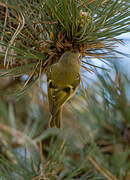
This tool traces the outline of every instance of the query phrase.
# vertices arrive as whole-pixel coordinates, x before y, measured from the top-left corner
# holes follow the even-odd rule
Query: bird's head
[[[81,64],[81,60],[79,51],[74,50],[72,51],[66,51],[60,58],[60,62],[66,65],[73,64],[79,64],[80,65]]]

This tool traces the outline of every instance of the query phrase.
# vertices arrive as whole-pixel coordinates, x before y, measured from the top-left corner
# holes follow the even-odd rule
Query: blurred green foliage
[[[110,76],[106,71],[101,74],[97,74],[98,80],[89,85],[87,89],[87,94],[86,98],[81,90],[64,108],[62,130],[48,128],[48,118],[47,101],[44,95],[38,95],[37,87],[36,86],[30,95],[26,96],[16,103],[14,100],[1,97],[0,103],[1,107],[0,116],[0,137],[1,141],[0,148],[1,155],[0,156],[0,175],[1,179],[21,179],[25,180],[30,179],[63,179],[67,180],[72,179],[90,180],[94,179],[118,179],[125,180],[130,178],[130,158],[130,110],[130,105],[128,100],[126,97],[126,88],[129,82],[125,75],[122,75],[116,70],[115,76]]]
[[[99,68],[104,70],[101,74],[97,73],[98,80],[87,86],[86,93],[86,97],[81,88],[75,97],[65,105],[63,113],[63,122],[61,130],[54,128],[52,129],[48,127],[49,116],[47,96],[45,86],[44,72],[49,65],[57,61],[63,52],[74,48],[79,50],[82,56],[83,67],[90,72],[99,67],[91,63],[90,59],[95,58],[108,64],[111,63],[110,59],[116,59],[114,52],[125,55],[125,53],[115,51],[115,43],[121,43],[122,41],[116,39],[116,36],[129,31],[128,25],[129,23],[129,0],[83,0],[79,1],[69,0],[7,0],[1,0],[0,3],[0,90],[0,180],[75,180],[130,180],[130,103],[126,93],[130,83],[127,77],[119,72],[115,67],[115,75],[112,76],[101,67]],[[86,83],[88,78],[85,78]]]

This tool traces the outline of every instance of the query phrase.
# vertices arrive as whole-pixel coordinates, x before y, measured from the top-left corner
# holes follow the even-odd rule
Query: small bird
[[[54,127],[55,126],[58,128],[62,127],[61,126],[62,110],[63,106],[76,92],[79,86],[80,82],[80,68],[81,62],[80,57],[80,53],[74,50],[72,51],[66,51],[60,58],[58,62],[50,66],[47,71],[47,81],[48,93],[49,109],[51,114],[50,123],[50,127]]]

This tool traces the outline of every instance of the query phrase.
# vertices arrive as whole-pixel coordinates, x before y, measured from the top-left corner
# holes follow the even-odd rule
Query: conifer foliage
[[[130,78],[118,71],[118,66],[112,66],[111,60],[118,61],[120,54],[126,55],[124,52],[118,52],[114,47],[124,42],[116,37],[119,35],[128,32],[129,16],[129,0],[42,0],[1,0],[0,3],[0,180],[39,180],[43,179],[54,180],[74,180],[94,180],[98,179],[103,180],[130,180],[130,104],[128,96],[128,88],[130,84]],[[45,78],[46,69],[52,64],[58,61],[60,57],[66,50],[76,49],[81,53],[82,59],[82,68],[89,72],[96,72],[97,79],[85,89],[81,88],[77,94],[70,102],[65,105],[63,124],[62,130],[48,128],[48,119],[49,117],[47,96],[45,88]],[[113,67],[111,72],[114,72],[114,77],[103,68],[93,64],[91,60],[95,58]],[[98,73],[99,72],[94,70],[100,68],[102,73]],[[85,77],[85,82],[87,82],[87,77]]]

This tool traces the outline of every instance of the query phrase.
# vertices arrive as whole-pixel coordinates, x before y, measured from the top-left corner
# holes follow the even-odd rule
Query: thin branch
[[[35,140],[33,140],[28,136],[26,135],[22,132],[14,129],[4,124],[0,123],[0,129],[7,132],[16,137],[19,137],[20,139],[20,143],[22,138],[24,144],[24,141],[28,141],[29,142],[38,150],[39,150],[38,147],[34,141]]]
[[[18,36],[18,34],[21,32],[22,29],[22,30],[25,24],[25,20],[24,20],[24,17],[21,12],[21,17],[19,16],[19,19],[20,21],[18,25],[18,26],[13,36],[12,36],[11,40],[6,50],[6,52],[5,52],[5,57],[4,57],[4,67],[6,65],[7,54],[8,54],[9,49],[14,42],[14,40],[16,39],[17,36]],[[7,68],[9,66],[9,60],[8,60]],[[21,18],[22,17],[22,19]],[[21,24],[23,24],[21,25]],[[21,27],[20,27],[21,26]]]
[[[117,177],[112,174],[106,169],[100,165],[91,157],[88,158],[89,160],[101,174],[102,174],[109,180],[120,180],[117,178],[115,178]]]
[[[36,66],[29,77],[26,81],[23,87],[23,89],[24,89],[33,76],[39,64],[38,62],[36,65]]]

